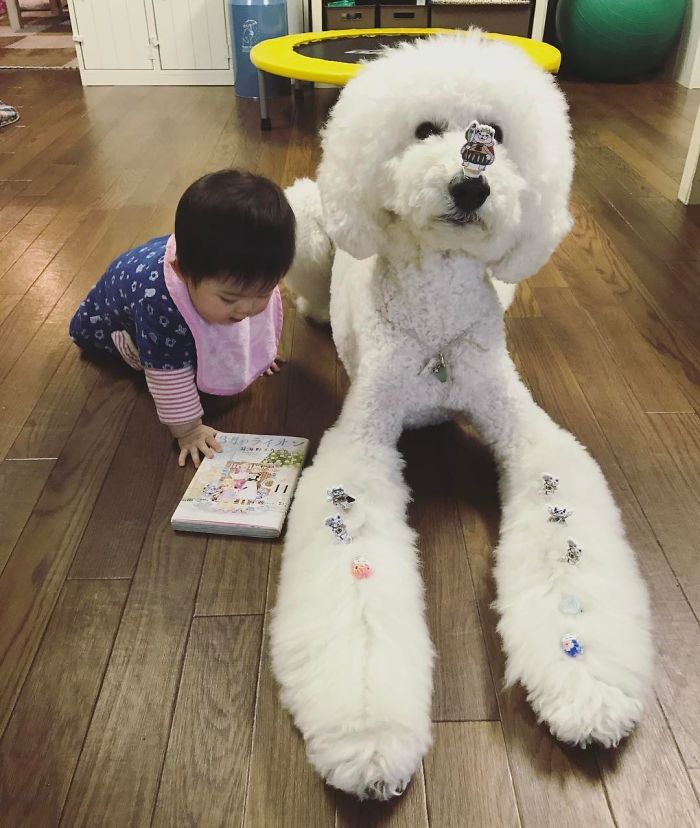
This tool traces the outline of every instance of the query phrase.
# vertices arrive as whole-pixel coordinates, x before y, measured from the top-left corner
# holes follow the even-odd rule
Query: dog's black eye
[[[493,128],[495,133],[494,137],[496,142],[500,144],[503,142],[503,131],[501,127],[497,124],[492,123],[488,124]]]
[[[415,135],[418,140],[424,140],[433,135],[442,135],[444,131],[444,127],[433,122],[427,121],[418,125],[415,130]]]

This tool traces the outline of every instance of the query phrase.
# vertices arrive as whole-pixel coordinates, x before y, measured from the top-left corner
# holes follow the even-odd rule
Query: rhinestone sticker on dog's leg
[[[566,563],[574,565],[578,563],[582,555],[583,550],[576,542],[573,538],[567,538],[567,549],[564,555],[559,560]]]
[[[346,511],[350,509],[355,502],[355,498],[345,491],[344,487],[339,485],[327,489],[326,492],[327,500],[333,503],[335,507]]]
[[[372,574],[372,568],[369,562],[363,558],[358,558],[352,561],[352,573],[353,577],[359,580],[363,580],[369,578]]]
[[[339,543],[347,544],[351,542],[352,538],[343,520],[341,515],[328,516],[325,520],[324,525],[329,528]]]
[[[579,615],[582,611],[582,607],[578,598],[573,595],[564,595],[559,602],[559,609],[563,614],[572,615]]]
[[[574,514],[573,510],[570,510],[566,507],[553,505],[548,507],[549,515],[549,522],[564,524],[568,518]]]
[[[562,649],[567,656],[574,658],[582,655],[584,648],[582,643],[578,640],[574,634],[570,633],[563,636],[561,640],[561,645]]]

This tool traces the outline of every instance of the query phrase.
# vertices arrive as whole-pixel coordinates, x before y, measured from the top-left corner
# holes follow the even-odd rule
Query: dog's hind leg
[[[495,569],[500,632],[506,656],[506,685],[521,682],[539,719],[546,721],[552,733],[562,741],[583,745],[592,740],[607,746],[616,745],[638,722],[651,691],[653,652],[648,594],[634,554],[627,541],[621,517],[599,466],[571,434],[555,424],[535,403],[504,352],[498,383],[495,371],[479,394],[471,394],[465,408],[485,439],[492,445],[501,469],[502,524]]]
[[[292,266],[285,278],[285,283],[296,295],[297,306],[300,312],[319,322],[327,322],[329,318],[330,286],[331,271],[334,252],[333,245],[324,228],[320,196],[316,182],[307,178],[298,180],[285,191],[296,218],[296,251]]]
[[[364,798],[386,799],[401,794],[430,746],[433,648],[426,625],[424,599],[414,534],[407,524],[406,512],[409,493],[402,476],[403,461],[395,445],[401,426],[401,413],[387,402],[386,376],[367,382],[361,373],[351,389],[338,423],[324,435],[313,464],[302,476],[289,519],[277,603],[271,627],[273,669],[282,689],[282,697],[304,737],[310,762],[330,785]],[[327,489],[340,486],[354,499],[347,511],[327,500]],[[332,528],[324,522],[332,516]]]

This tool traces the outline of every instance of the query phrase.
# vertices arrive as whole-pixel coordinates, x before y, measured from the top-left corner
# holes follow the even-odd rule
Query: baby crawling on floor
[[[109,353],[122,358],[135,370],[143,371],[160,420],[167,426],[180,445],[179,464],[184,465],[189,455],[198,467],[201,454],[210,457],[220,449],[215,430],[203,424],[199,392],[225,396],[240,393],[259,376],[279,371],[277,351],[282,329],[283,307],[278,285],[294,260],[295,218],[282,190],[267,178],[231,169],[205,175],[188,187],[177,205],[174,234],[155,238],[117,257],[84,299],[70,321],[70,337],[87,354]]]

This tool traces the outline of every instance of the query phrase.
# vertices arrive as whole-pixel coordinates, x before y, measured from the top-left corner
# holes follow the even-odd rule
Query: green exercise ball
[[[686,10],[686,0],[559,0],[556,12],[556,28],[565,67],[593,79],[612,81],[634,80],[661,67],[680,32]]]

